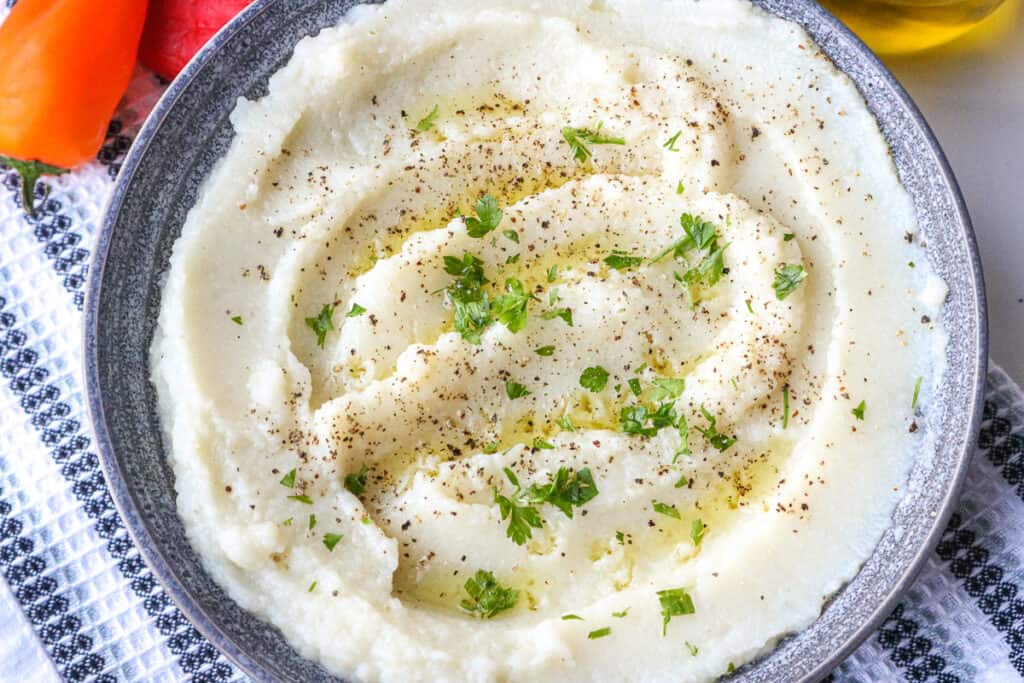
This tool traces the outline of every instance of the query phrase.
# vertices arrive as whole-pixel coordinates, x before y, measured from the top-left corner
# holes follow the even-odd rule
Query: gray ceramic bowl
[[[176,512],[173,474],[165,458],[146,359],[159,305],[159,286],[172,247],[200,184],[233,137],[228,117],[238,96],[253,98],[264,95],[269,75],[285,63],[298,40],[340,20],[355,0],[258,0],[213,39],[170,87],[145,124],[123,166],[98,241],[90,277],[85,332],[86,375],[99,452],[114,501],[147,563],[171,596],[201,632],[250,675],[259,680],[335,681],[322,667],[297,655],[276,629],[242,610],[213,582],[190,547]],[[908,96],[870,51],[816,3],[805,0],[756,0],[769,11],[802,24],[837,65],[853,79],[876,116],[889,143],[903,183],[912,195],[931,263],[950,287],[941,321],[949,334],[945,373],[920,427],[938,435],[935,452],[918,453],[909,495],[896,509],[892,527],[854,580],[830,601],[820,618],[805,631],[788,638],[767,655],[735,672],[738,681],[813,681],[827,674],[884,620],[937,541],[956,500],[978,427],[987,354],[983,281],[970,222],[956,183],[932,134]]]

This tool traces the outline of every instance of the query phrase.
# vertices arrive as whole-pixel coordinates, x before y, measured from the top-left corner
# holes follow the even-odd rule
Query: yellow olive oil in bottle
[[[822,0],[822,4],[837,16],[875,51],[882,54],[906,54],[943,44],[965,33],[983,20],[1001,5],[1004,0]]]

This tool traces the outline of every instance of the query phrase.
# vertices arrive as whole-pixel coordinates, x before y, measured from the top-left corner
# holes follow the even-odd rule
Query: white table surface
[[[988,301],[991,357],[1019,383],[1024,381],[1024,14],[1019,0],[1014,0],[991,25],[945,48],[913,57],[885,60],[924,113],[945,151],[966,199],[977,236],[984,269]]]

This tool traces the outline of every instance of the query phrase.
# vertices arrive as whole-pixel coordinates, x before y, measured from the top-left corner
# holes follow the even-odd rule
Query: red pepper
[[[167,80],[172,80],[208,40],[225,24],[249,4],[251,0],[151,0],[139,54],[140,62]]]

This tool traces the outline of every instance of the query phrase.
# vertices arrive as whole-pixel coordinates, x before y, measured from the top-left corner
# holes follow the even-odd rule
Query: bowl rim
[[[100,388],[98,349],[99,303],[107,257],[124,198],[152,140],[181,95],[207,62],[250,22],[280,0],[255,0],[224,26],[192,58],[157,101],[129,149],[104,209],[89,268],[82,331],[83,372],[88,414],[93,426],[99,461],[114,505],[143,560],[182,614],[241,671],[257,680],[274,680],[267,670],[237,645],[190,595],[174,566],[167,561],[146,527],[135,495],[126,484],[123,469],[113,450]],[[804,5],[828,30],[836,32],[856,48],[865,62],[878,75],[924,137],[928,151],[934,156],[940,171],[939,179],[963,230],[963,238],[970,257],[970,271],[974,281],[974,307],[978,334],[973,340],[979,351],[971,370],[974,376],[967,426],[969,438],[957,454],[957,465],[925,538],[897,580],[871,614],[848,638],[799,679],[798,683],[810,683],[826,676],[877,630],[919,574],[931,554],[956,507],[968,471],[981,421],[988,364],[988,326],[985,284],[975,231],[959,186],[939,142],[914,101],[879,57],[829,11],[812,0],[791,0]]]

